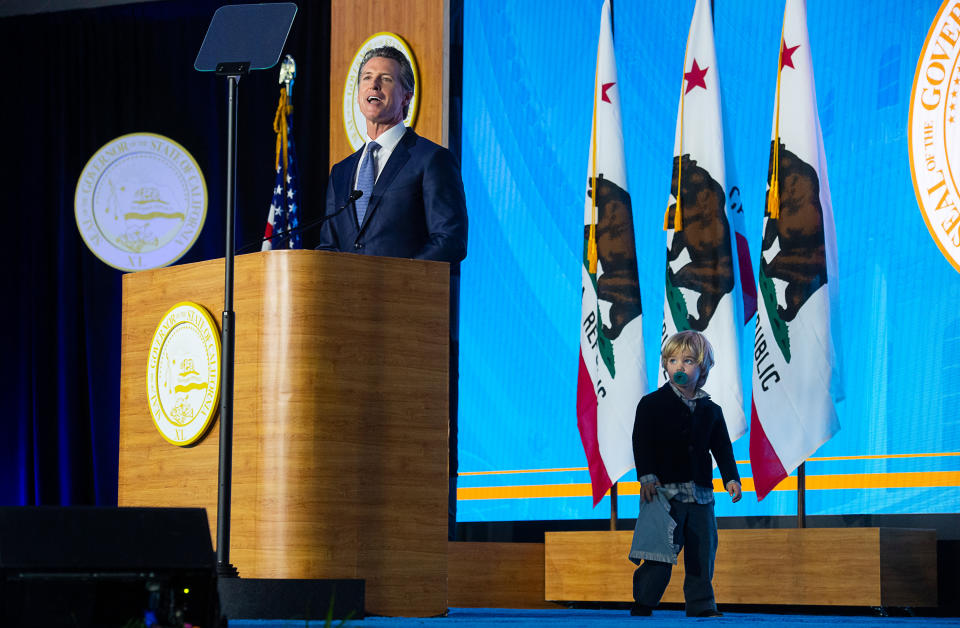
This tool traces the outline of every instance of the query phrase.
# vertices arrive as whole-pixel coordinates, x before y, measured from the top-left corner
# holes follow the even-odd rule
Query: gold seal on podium
[[[181,302],[173,306],[161,319],[150,345],[147,370],[147,396],[152,418],[160,434],[170,443],[180,446],[192,445],[204,435],[211,424],[218,408],[220,381],[220,335],[216,324],[206,308],[191,302]]]

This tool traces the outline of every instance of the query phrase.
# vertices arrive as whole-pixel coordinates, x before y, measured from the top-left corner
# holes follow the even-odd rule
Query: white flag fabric
[[[741,351],[740,332],[743,322],[737,278],[736,241],[727,195],[720,85],[714,41],[713,24],[709,0],[697,0],[687,41],[676,129],[671,188],[665,220],[667,257],[662,342],[675,333],[691,329],[702,332],[713,346],[716,360],[704,389],[722,409],[731,440],[735,440],[746,432],[740,364]],[[665,372],[660,368],[658,380],[661,386],[666,382]]]
[[[758,314],[755,333],[750,456],[757,496],[760,500],[840,429],[835,406],[842,398],[837,309],[839,289],[836,238],[824,150],[818,115],[804,0],[786,0],[779,56],[778,86],[775,101],[766,207],[758,277]]]
[[[616,480],[633,467],[632,432],[637,404],[647,389],[642,332],[642,312],[638,277],[632,209],[626,177],[618,84],[614,52],[609,0],[605,0],[602,8],[594,90],[594,106],[584,219],[584,255],[582,271],[582,308],[577,399],[578,426],[588,462],[595,507]]]

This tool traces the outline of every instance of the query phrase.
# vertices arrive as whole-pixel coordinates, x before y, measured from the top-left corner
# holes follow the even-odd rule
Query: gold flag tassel
[[[778,61],[777,84],[775,102],[775,127],[772,160],[770,188],[768,193],[767,210],[768,214],[771,219],[779,219],[780,202],[779,187],[779,117],[782,64],[782,56],[784,44],[782,29],[780,50],[778,54]]]
[[[678,158],[677,171],[678,169],[677,177],[678,181],[675,196],[676,200],[674,220],[674,231],[682,231],[683,227],[681,207],[681,196],[680,192],[681,188],[682,159],[682,155]],[[669,223],[670,205],[668,204],[664,218],[663,231],[669,230]],[[681,154],[682,152],[682,112],[681,114]],[[681,112],[683,108],[681,104]]]
[[[676,201],[674,219],[674,231],[683,231],[683,224],[681,206],[681,196],[680,192],[681,188],[682,160],[682,154],[678,159],[677,167],[678,171],[677,175],[678,182],[675,194]],[[664,231],[669,230],[669,216],[670,208],[668,203],[664,218]],[[682,120],[681,122],[681,147],[682,145]]]
[[[590,274],[596,274],[597,270],[598,253],[596,239],[596,210],[595,189],[596,180],[594,177],[593,182],[593,212],[592,210],[593,219],[590,226],[587,251],[588,263],[588,269]]]
[[[780,201],[778,175],[778,154],[779,136],[777,135],[775,142],[773,160],[774,159],[772,177],[768,198],[768,214],[771,219],[779,219]]]
[[[280,169],[282,156],[284,186],[286,185],[288,162],[288,126],[285,118],[292,113],[292,87],[296,72],[295,63],[291,55],[287,54],[282,62],[279,75],[280,89],[280,97],[272,128],[277,133],[275,167]]]
[[[597,271],[598,257],[598,252],[596,238],[596,229],[598,217],[597,204],[597,145],[598,141],[597,134],[597,88],[599,81],[600,46],[598,41],[598,49],[595,73],[594,105],[593,109],[592,130],[591,161],[591,217],[587,247],[588,273],[595,275]]]
[[[273,129],[277,135],[276,140],[276,151],[275,168],[281,168],[281,155],[282,157],[282,165],[284,172],[284,182],[286,179],[286,172],[288,160],[288,155],[286,114],[293,108],[288,105],[288,96],[286,86],[280,88],[280,97],[273,125]]]

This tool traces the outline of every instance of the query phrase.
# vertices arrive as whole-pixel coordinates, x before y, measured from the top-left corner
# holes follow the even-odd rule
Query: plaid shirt
[[[668,499],[673,499],[686,503],[711,504],[715,502],[712,488],[703,487],[692,481],[678,483],[668,483],[659,487],[659,491]],[[692,413],[695,409],[697,400],[710,397],[702,389],[698,389],[692,399],[687,399],[671,381],[670,386],[677,395],[689,408]],[[655,474],[647,474],[638,478],[642,486],[659,481]]]

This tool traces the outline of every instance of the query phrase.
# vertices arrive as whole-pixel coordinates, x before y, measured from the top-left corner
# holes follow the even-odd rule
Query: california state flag
[[[730,438],[734,441],[746,432],[740,364],[740,329],[744,315],[738,312],[741,295],[738,286],[736,242],[728,209],[720,87],[709,0],[697,0],[687,41],[681,93],[678,110],[670,194],[663,227],[666,231],[666,265],[663,340],[679,331],[694,330],[702,332],[714,348],[716,362],[704,388],[722,408]],[[661,385],[667,380],[661,368],[658,379]]]
[[[588,462],[595,507],[615,481],[634,466],[632,447],[632,431],[637,404],[647,389],[642,333],[642,316],[631,202],[626,178],[618,85],[611,26],[609,0],[605,0],[602,8],[594,93],[594,106],[584,219],[584,254],[582,272],[582,306],[577,404],[578,426]]]
[[[834,404],[842,399],[839,352],[837,247],[827,170],[818,114],[804,0],[786,0],[779,56],[779,66],[758,282],[759,301],[754,345],[753,400],[750,443],[750,458],[758,500],[766,496],[775,486],[840,429]]]

